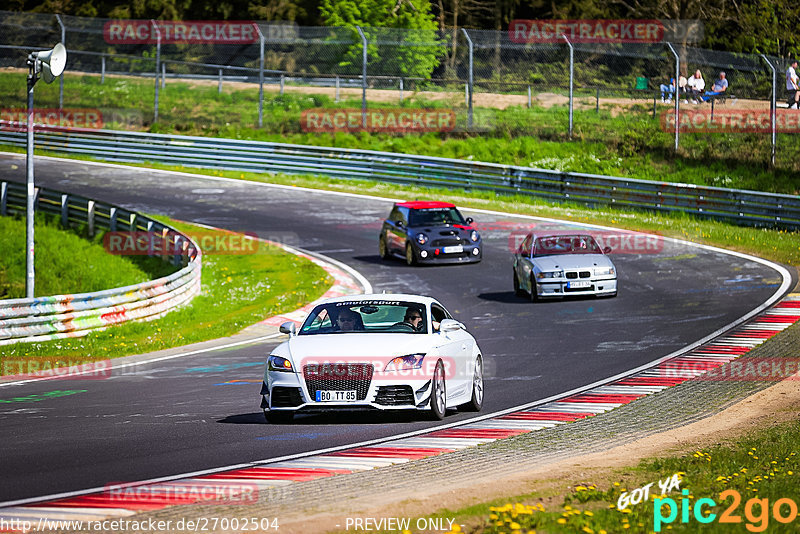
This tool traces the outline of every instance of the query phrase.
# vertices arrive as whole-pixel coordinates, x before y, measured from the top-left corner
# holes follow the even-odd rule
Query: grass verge
[[[39,343],[22,343],[3,347],[1,360],[17,360],[34,357],[41,358],[55,357],[91,361],[144,353],[231,335],[247,326],[271,316],[296,309],[322,295],[333,282],[323,269],[308,260],[288,253],[275,247],[259,244],[258,250],[251,254],[232,255],[208,254],[203,257],[202,290],[189,305],[174,311],[155,321],[126,323],[103,331],[93,332],[84,337]],[[209,234],[213,231],[161,217],[157,218],[183,231]],[[227,236],[231,232],[218,232]]]
[[[562,533],[677,532],[797,532],[797,506],[797,491],[800,475],[800,458],[795,451],[800,438],[800,423],[790,422],[755,432],[726,446],[720,445],[664,458],[649,458],[620,472],[617,478],[600,482],[576,481],[567,491],[535,492],[473,505],[454,511],[446,510],[427,517],[455,519],[456,529],[450,531],[491,534],[514,532]],[[652,482],[646,499],[641,489]],[[673,475],[677,475],[678,486],[674,486]],[[663,494],[658,481],[664,483]]]
[[[43,296],[92,292],[142,283],[150,279],[168,275],[176,270],[173,266],[156,258],[115,256],[106,252],[102,243],[103,233],[90,238],[62,228],[55,220],[37,216],[35,223],[35,296]],[[0,299],[24,298],[26,293],[26,228],[24,219],[0,216]]]
[[[646,179],[797,194],[800,189],[800,142],[796,136],[779,134],[776,167],[769,168],[771,149],[769,133],[683,133],[678,154],[674,154],[672,133],[663,129],[659,116],[652,117],[652,106],[641,101],[603,105],[596,111],[581,105],[575,110],[573,136],[568,138],[568,111],[564,105],[528,108],[516,106],[502,110],[475,107],[476,120],[487,127],[477,134],[458,131],[417,134],[365,133],[308,133],[301,128],[301,113],[310,108],[360,109],[360,100],[335,100],[320,89],[319,94],[286,93],[279,96],[268,87],[263,104],[263,127],[257,128],[258,87],[250,86],[227,87],[220,95],[213,83],[171,81],[160,94],[159,123],[152,123],[153,81],[130,77],[108,77],[103,85],[97,76],[71,76],[65,84],[64,106],[74,109],[96,109],[102,112],[106,127],[145,130],[157,133],[170,133],[378,150],[528,166],[554,170],[582,172]],[[454,109],[461,122],[465,113],[462,99],[452,102],[413,96],[400,103],[369,102],[369,110],[389,107]],[[0,95],[8,107],[25,108],[25,82],[23,73],[0,73]],[[57,108],[58,87],[46,86],[37,91],[37,106]],[[669,106],[661,106],[660,112],[669,112]]]

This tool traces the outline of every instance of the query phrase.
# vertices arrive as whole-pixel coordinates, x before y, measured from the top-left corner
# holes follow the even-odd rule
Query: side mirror
[[[467,217],[466,220],[467,224],[472,224],[474,221],[474,219],[470,217]]]
[[[465,326],[461,323],[453,319],[443,319],[440,324],[440,332],[451,332],[459,330],[465,330]]]
[[[399,228],[403,228],[404,226],[404,224],[402,220],[398,220],[396,223],[396,226]]]
[[[612,251],[611,247],[606,246],[603,250],[603,253],[606,254],[610,254]]]
[[[296,325],[293,321],[288,321],[282,324],[281,324],[279,329],[282,334],[288,334],[292,336],[296,335]]]

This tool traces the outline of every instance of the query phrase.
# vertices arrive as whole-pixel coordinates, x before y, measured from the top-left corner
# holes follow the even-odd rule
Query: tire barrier
[[[71,224],[86,225],[91,236],[98,229],[148,232],[160,236],[174,253],[163,255],[163,259],[182,267],[171,275],[139,284],[95,292],[19,299],[0,299],[0,346],[21,342],[33,342],[83,336],[91,331],[134,320],[153,320],[190,301],[201,289],[201,254],[199,247],[187,236],[169,226],[132,211],[79,196],[38,188],[35,193],[35,212],[59,216],[63,227]],[[26,208],[26,185],[12,182],[0,182],[0,215],[24,215]]]

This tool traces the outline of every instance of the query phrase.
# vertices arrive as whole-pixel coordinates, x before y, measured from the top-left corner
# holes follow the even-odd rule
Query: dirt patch
[[[800,382],[787,380],[749,397],[715,415],[680,428],[649,436],[609,450],[561,461],[500,480],[489,476],[478,478],[469,486],[450,487],[446,480],[421,481],[413,499],[400,499],[395,495],[383,495],[379,492],[373,492],[360,499],[342,503],[338,510],[297,518],[281,519],[281,531],[289,533],[343,531],[346,517],[419,517],[444,509],[454,510],[470,505],[497,499],[506,499],[533,491],[548,494],[559,494],[580,482],[605,483],[614,480],[616,470],[636,464],[644,458],[680,454],[715,445],[721,445],[754,431],[778,424],[800,419]]]

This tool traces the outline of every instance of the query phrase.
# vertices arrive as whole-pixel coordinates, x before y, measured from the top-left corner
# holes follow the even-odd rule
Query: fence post
[[[63,109],[63,102],[64,80],[64,75],[59,76],[59,110]],[[65,27],[62,20],[60,15],[56,14],[55,16],[61,30],[61,43],[66,47],[65,40]]]
[[[771,116],[771,166],[774,167],[776,158],[776,117],[777,109],[776,96],[777,76],[777,72],[775,67],[764,54],[759,54],[761,56],[771,69],[773,74],[772,79],[771,110],[770,114]]]
[[[340,97],[340,78],[338,74],[337,74],[335,78],[335,102],[339,103]]]
[[[101,57],[101,77],[100,84],[104,84],[105,75],[106,67],[106,58],[104,53]]]
[[[265,53],[265,39],[259,25],[255,25],[259,35],[260,48],[259,65],[259,88],[258,111],[258,126],[260,129],[263,125],[263,94]]]
[[[404,87],[403,82],[403,78],[401,77],[399,81],[400,100],[402,103],[403,99],[403,93]]]
[[[360,26],[356,26],[357,29],[362,41],[362,126],[365,130],[367,127],[367,102],[366,98],[367,84],[367,63],[368,59],[367,54],[367,49],[368,43],[365,35]]]
[[[223,69],[221,68],[219,69],[218,70],[218,94],[221,94],[222,92],[223,73]]]
[[[532,98],[531,87],[532,86],[528,85],[527,90],[528,102],[528,106],[527,104],[528,109],[532,108]]]
[[[574,50],[573,46],[565,34],[561,34],[569,47],[569,123],[569,139],[572,139],[573,131],[573,99],[574,77]]]
[[[0,216],[7,216],[7,189],[8,183],[4,181],[0,183]]]
[[[161,88],[164,89],[165,87],[166,67],[166,61],[165,61],[161,63]]]
[[[464,35],[467,40],[468,44],[469,61],[468,63],[469,67],[468,72],[468,100],[467,104],[468,108],[468,128],[471,129],[473,125],[473,92],[474,88],[473,65],[473,42],[465,28],[461,28]]]
[[[158,118],[159,104],[159,78],[160,62],[161,40],[161,33],[155,21],[151,18],[151,23],[156,31],[157,41],[156,58],[155,81],[154,117],[154,122],[157,122]]]
[[[599,98],[600,90],[599,85],[596,89],[596,113],[599,113]]]
[[[87,224],[90,238],[94,236],[95,224],[95,200],[89,200],[87,206]]]
[[[66,228],[68,224],[69,202],[69,194],[61,194],[61,226]]]
[[[679,85],[680,75],[680,58],[671,43],[667,42],[667,45],[675,58],[675,80],[674,87],[675,105],[674,120],[675,124],[674,145],[674,150],[677,154],[679,147],[679,118],[680,96],[680,89]]]
[[[279,92],[280,96],[283,96],[284,94],[285,74],[283,72],[280,77],[280,90]]]

